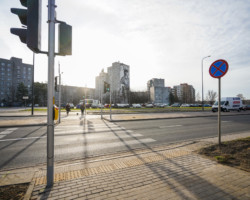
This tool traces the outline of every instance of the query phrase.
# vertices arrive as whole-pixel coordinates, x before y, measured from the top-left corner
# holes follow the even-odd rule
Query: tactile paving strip
[[[96,166],[91,167],[89,164],[89,167],[71,171],[67,171],[59,173],[55,173],[54,176],[54,182],[58,182],[63,181],[70,180],[86,176],[95,175],[101,173],[105,173],[120,169],[142,165],[149,163],[156,162],[181,156],[186,155],[191,153],[191,151],[183,150],[169,150],[155,153],[151,153],[143,155],[135,155],[127,158],[117,159],[112,160],[99,163],[99,164],[100,165]],[[35,184],[35,185],[39,185],[46,184],[46,176],[41,176],[36,178],[34,178]]]

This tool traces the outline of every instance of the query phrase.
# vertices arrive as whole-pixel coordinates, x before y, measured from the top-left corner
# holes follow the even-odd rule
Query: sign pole
[[[220,147],[221,144],[221,78],[218,78],[218,143]]]
[[[221,60],[216,60],[216,61],[212,63],[209,69],[209,71],[210,75],[214,78],[218,78],[218,142],[220,148],[221,142],[221,77],[222,77],[227,73],[229,66],[226,60],[220,59]]]
[[[110,86],[109,90],[110,94],[110,121],[112,121],[112,87],[111,89],[112,81],[112,75],[111,73],[110,82]]]
[[[49,35],[48,50],[49,48],[48,55],[48,90],[47,111],[47,187],[51,187],[53,186],[54,178],[54,129],[53,110],[54,84],[54,72],[55,42],[55,0],[48,0],[48,15]]]

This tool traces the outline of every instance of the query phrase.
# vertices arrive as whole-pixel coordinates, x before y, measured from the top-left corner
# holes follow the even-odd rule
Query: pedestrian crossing
[[[110,149],[114,148],[119,149],[131,149],[136,146],[145,146],[146,144],[156,142],[153,138],[147,137],[141,134],[125,128],[114,123],[99,119],[93,120],[86,120],[80,125],[73,124],[71,125],[58,125],[55,129],[55,146],[56,144],[55,153],[56,155],[65,154],[70,153],[68,154],[76,153],[80,151],[98,151]],[[63,147],[66,142],[68,144],[67,148]],[[64,148],[63,150],[60,148]]]
[[[8,128],[0,132],[0,139],[10,134],[19,128]]]

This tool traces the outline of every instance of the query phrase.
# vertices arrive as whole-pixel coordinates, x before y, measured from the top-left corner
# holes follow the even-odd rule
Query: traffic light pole
[[[33,67],[32,82],[32,107],[31,114],[34,115],[34,77],[35,63],[34,65],[35,61],[35,54],[33,51]]]
[[[54,83],[54,67],[55,45],[55,20],[56,22],[55,15],[55,0],[48,0],[48,23],[49,29],[48,36],[49,34],[48,49],[48,87],[47,114],[47,187],[51,187],[53,186],[54,178],[54,124],[53,115],[53,111]]]

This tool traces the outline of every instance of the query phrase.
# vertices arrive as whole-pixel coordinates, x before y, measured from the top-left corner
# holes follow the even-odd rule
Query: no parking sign
[[[219,60],[218,60],[212,63],[209,69],[209,71],[210,75],[214,78],[220,78],[222,77],[227,73],[228,69],[228,65],[227,61],[221,59]]]
[[[218,78],[218,138],[219,146],[221,143],[221,77],[222,77],[227,73],[229,66],[227,62],[228,61],[222,60],[224,59],[220,59],[215,61],[210,65],[209,71],[210,75],[214,78]]]

